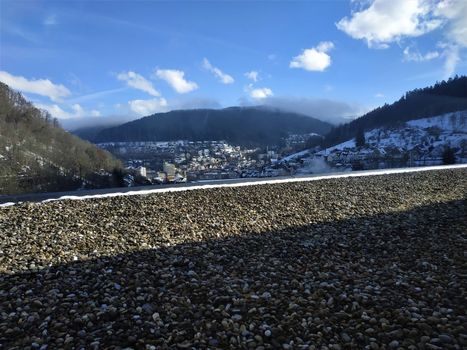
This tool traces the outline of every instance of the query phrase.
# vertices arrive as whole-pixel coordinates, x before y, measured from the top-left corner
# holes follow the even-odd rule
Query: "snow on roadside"
[[[239,182],[226,184],[218,184],[200,185],[184,187],[180,187],[160,188],[148,190],[121,192],[111,192],[103,194],[77,196],[69,195],[45,200],[39,203],[46,203],[61,200],[79,200],[105,198],[124,196],[144,195],[151,194],[173,192],[178,192],[194,190],[219,188],[230,187],[240,187],[261,185],[274,184],[289,183],[313,181],[353,177],[372,176],[378,175],[395,174],[426,171],[436,170],[453,169],[467,168],[467,164],[461,164],[459,165],[430,166],[415,168],[408,168],[388,169],[364,171],[352,172],[347,172],[339,174],[281,179],[271,179],[260,181]],[[2,207],[10,206],[16,203],[6,203],[0,205]]]
[[[0,204],[0,207],[6,207],[11,206],[17,204],[13,202],[7,202],[5,203]]]

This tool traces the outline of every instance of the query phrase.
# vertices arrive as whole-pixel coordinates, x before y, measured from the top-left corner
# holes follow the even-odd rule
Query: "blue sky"
[[[251,1],[9,1],[1,0],[0,5],[0,80],[23,92],[26,97],[62,120],[89,120],[97,122],[118,116],[136,117],[171,109],[263,104],[293,110],[333,121],[343,117],[356,116],[369,109],[397,99],[407,90],[426,86],[455,74],[466,74],[467,20],[467,1],[455,0]]]

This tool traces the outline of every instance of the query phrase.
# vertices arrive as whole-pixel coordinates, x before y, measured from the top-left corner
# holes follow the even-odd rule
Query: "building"
[[[167,181],[171,182],[174,181],[175,178],[176,168],[174,164],[166,162],[164,162],[163,165],[163,171],[166,175],[167,179]]]
[[[147,177],[147,171],[146,167],[140,166],[135,169],[138,174],[144,177]]]

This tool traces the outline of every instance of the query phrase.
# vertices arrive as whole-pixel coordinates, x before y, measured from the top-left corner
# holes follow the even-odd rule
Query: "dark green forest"
[[[14,194],[30,192],[35,192],[69,190],[78,188],[84,183],[89,187],[98,187],[111,185],[112,179],[108,174],[121,168],[121,164],[109,153],[67,132],[60,127],[56,119],[51,118],[50,114],[36,108],[19,93],[12,90],[6,84],[0,83],[0,194]]]
[[[397,101],[389,105],[386,104],[371,111],[347,124],[341,125],[332,129],[325,138],[325,146],[331,146],[356,137],[357,133],[362,131],[366,131],[383,126],[394,126],[410,120],[430,117],[450,112],[467,109],[467,76],[457,76],[446,81],[439,82],[432,86],[413,90],[408,92]]]
[[[180,110],[156,114],[115,127],[106,129],[99,132],[93,141],[98,142],[121,141],[150,141],[187,140],[191,141],[214,140],[224,140],[234,145],[249,146],[259,146],[276,145],[280,143],[282,139],[290,134],[296,134],[315,133],[324,135],[332,128],[331,124],[299,114],[261,107],[232,107],[218,110],[210,109],[186,110]]]

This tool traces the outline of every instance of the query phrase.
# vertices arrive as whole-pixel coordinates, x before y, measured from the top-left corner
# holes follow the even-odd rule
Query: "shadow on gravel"
[[[395,348],[460,349],[467,346],[466,318],[465,249],[467,226],[465,200],[416,208],[410,211],[299,227],[290,230],[238,236],[232,238],[185,244],[66,264],[39,271],[0,276],[0,349],[38,348],[47,349],[148,348],[243,348],[247,349],[327,347],[331,349],[363,348],[369,344],[372,349]]]

